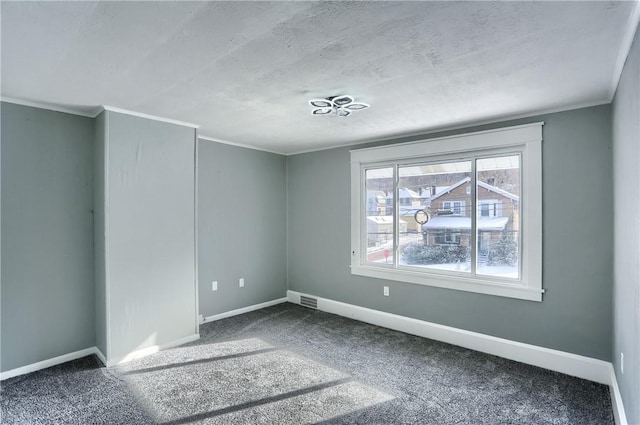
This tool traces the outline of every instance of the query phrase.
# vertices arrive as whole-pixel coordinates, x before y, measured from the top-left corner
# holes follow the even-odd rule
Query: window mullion
[[[366,200],[367,192],[366,169],[363,165],[360,168],[360,183],[361,196],[359,201],[360,203],[360,235],[364,235],[364,237],[361,236],[359,243],[360,255],[360,263],[366,263],[367,259],[367,209]]]
[[[470,239],[471,273],[472,276],[476,276],[477,270],[477,201],[477,178],[476,159],[475,157],[471,159],[471,195],[470,216],[471,220]]]
[[[394,164],[393,171],[393,239],[393,264],[394,268],[398,268],[399,260],[399,215],[399,189],[398,187],[399,181],[398,164]]]

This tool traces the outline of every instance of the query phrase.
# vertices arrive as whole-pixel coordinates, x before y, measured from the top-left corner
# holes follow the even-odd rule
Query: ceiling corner
[[[613,101],[624,67],[625,63],[630,51],[640,20],[640,0],[635,0],[634,5],[629,17],[626,28],[625,34],[620,47],[609,92],[609,103]]]

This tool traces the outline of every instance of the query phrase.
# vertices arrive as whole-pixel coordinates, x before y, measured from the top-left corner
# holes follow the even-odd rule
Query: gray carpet
[[[341,424],[614,424],[608,387],[500,358],[354,321],[287,303],[203,325],[199,341],[159,353],[113,368],[102,368],[93,356],[2,382],[0,406],[3,424],[295,424],[308,423]]]

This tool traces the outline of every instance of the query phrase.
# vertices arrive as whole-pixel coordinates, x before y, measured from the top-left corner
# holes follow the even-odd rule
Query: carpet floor
[[[115,367],[105,368],[92,356],[3,381],[0,390],[0,423],[7,424],[302,424],[562,424],[601,425],[614,423],[608,387],[588,381],[485,354],[286,303],[203,325],[200,340]]]

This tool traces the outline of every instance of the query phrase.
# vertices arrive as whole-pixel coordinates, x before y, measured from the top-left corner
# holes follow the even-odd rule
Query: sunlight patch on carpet
[[[389,395],[365,385],[352,381],[349,375],[285,350],[279,350],[259,339],[252,339],[188,346],[162,352],[117,367],[118,372],[156,422],[174,425],[198,423],[295,423],[314,422],[349,413],[391,399]]]

